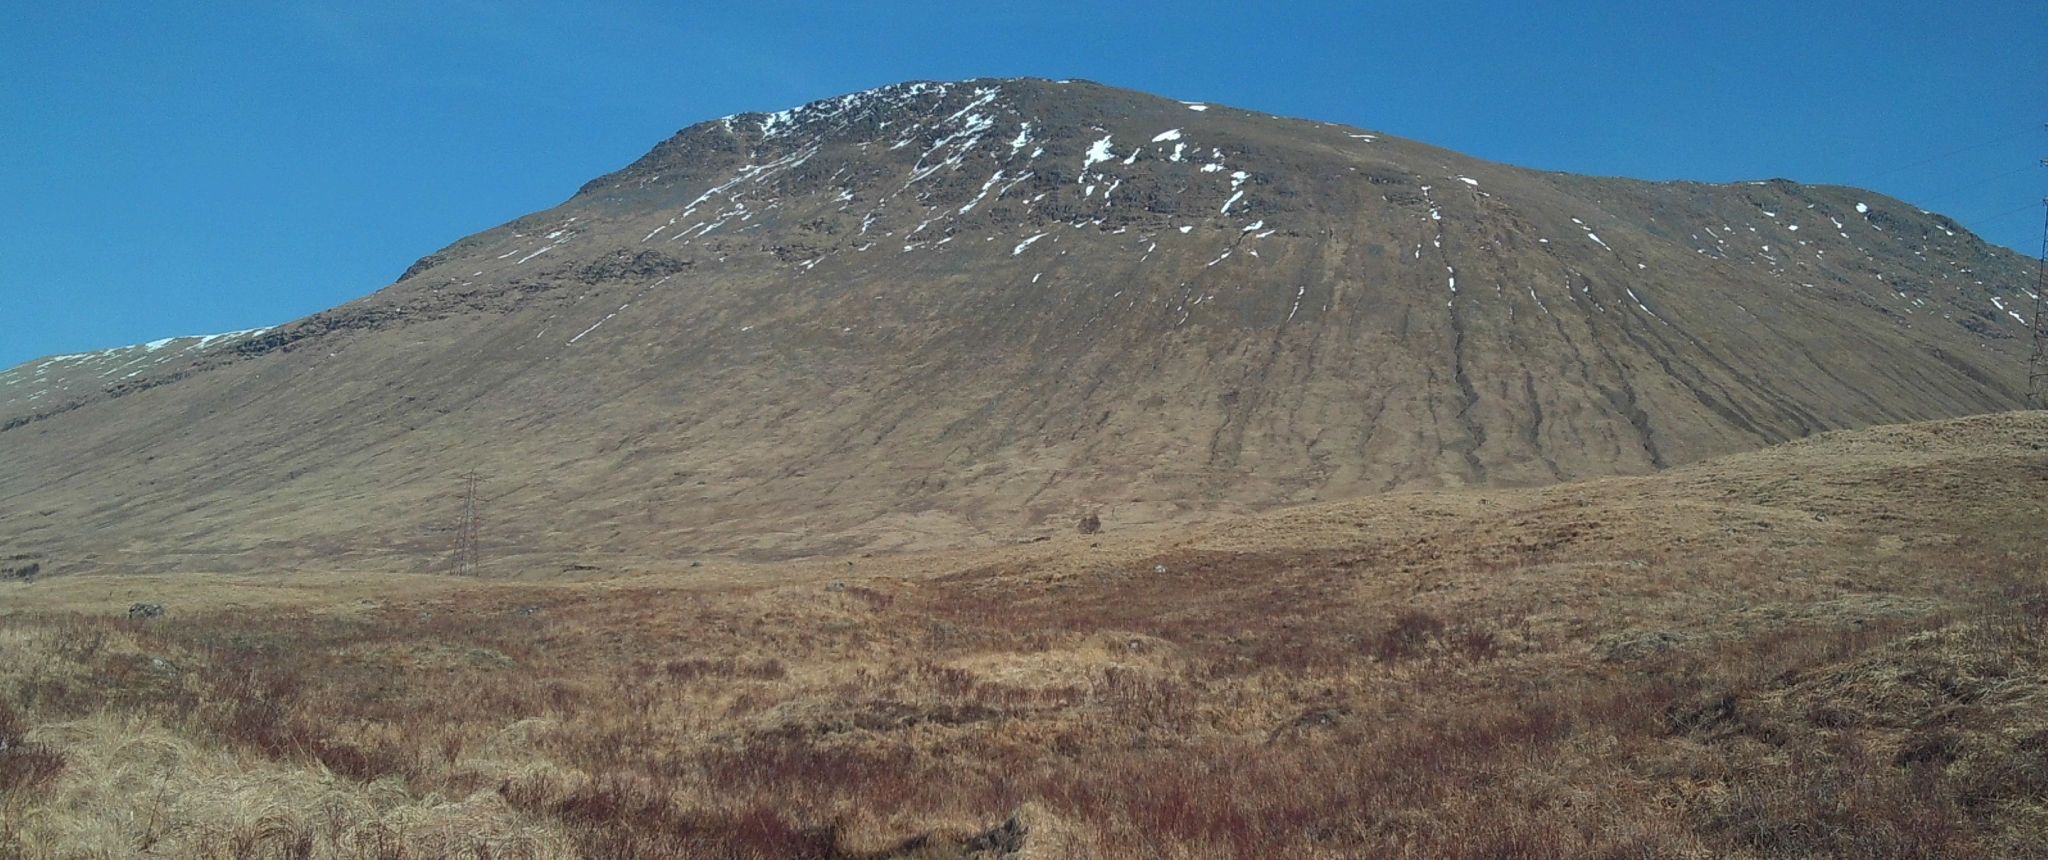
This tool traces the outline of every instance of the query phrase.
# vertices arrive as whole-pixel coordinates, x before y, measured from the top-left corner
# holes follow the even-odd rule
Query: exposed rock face
[[[1533,482],[1647,470],[1839,428],[2014,408],[2023,404],[2028,262],[1938,217],[1868,192],[1779,181],[1726,185],[1599,179],[1511,168],[1362,130],[1166,100],[1090,84],[1025,81],[908,84],[692,126],[557,207],[469,237],[419,261],[394,286],[321,315],[119,371],[40,361],[0,376],[0,542],[91,565],[229,567],[362,561],[430,567],[444,560],[460,508],[452,475],[473,468],[486,475],[486,560],[736,553],[762,556],[945,545],[1060,527],[1099,507],[1132,526],[1396,488]],[[55,374],[70,374],[62,397],[28,397]]]

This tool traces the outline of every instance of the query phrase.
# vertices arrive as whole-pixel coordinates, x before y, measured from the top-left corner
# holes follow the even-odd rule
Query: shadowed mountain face
[[[770,556],[1017,539],[1101,510],[1110,528],[1400,488],[1522,484],[1653,469],[1829,430],[2022,406],[2031,263],[1936,216],[1869,192],[1780,181],[1723,185],[1590,178],[1512,168],[1357,129],[1175,101],[1079,82],[1007,81],[908,84],[692,126],[557,207],[455,242],[371,297],[275,329],[149,353],[137,364],[91,356],[30,363],[0,377],[0,555],[39,555],[54,570],[115,566],[250,569],[283,564],[445,565],[461,507],[458,472],[482,473],[484,556],[511,571],[585,557],[632,564],[708,552]]]

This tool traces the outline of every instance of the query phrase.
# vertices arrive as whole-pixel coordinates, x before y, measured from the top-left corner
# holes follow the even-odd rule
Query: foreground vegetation
[[[1657,476],[1526,491],[1398,496],[1286,512],[1184,535],[1075,538],[934,566],[879,559],[734,577],[692,572],[533,582],[374,577],[281,577],[272,591],[229,577],[47,579],[8,586],[0,626],[0,856],[45,857],[1522,857],[2048,857],[2048,577],[2025,529],[2048,505],[2048,419],[2028,414],[1855,434]],[[163,619],[126,618],[129,593],[163,597]]]

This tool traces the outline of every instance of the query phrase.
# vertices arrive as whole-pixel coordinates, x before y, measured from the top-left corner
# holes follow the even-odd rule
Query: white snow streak
[[[622,304],[618,309],[607,315],[569,340],[566,344],[574,344],[593,331],[616,316],[620,312],[627,308],[630,304]]]
[[[1107,135],[1103,138],[1092,143],[1084,158],[1082,169],[1084,175],[1093,164],[1111,160],[1113,156],[1110,142],[1113,135]]]

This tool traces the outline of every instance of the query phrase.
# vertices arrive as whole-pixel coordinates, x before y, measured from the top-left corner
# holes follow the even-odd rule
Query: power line
[[[1875,190],[1873,180],[1925,165],[1949,159],[1957,155],[2002,143],[2039,130],[2048,130],[2048,124],[2030,124],[2029,129],[2006,134],[1950,150],[1876,173],[1863,176],[1855,180],[1861,186]],[[1915,198],[1906,201],[1926,211],[1932,212],[1930,207],[1937,202],[1952,200],[2033,168],[2024,165],[1983,179],[1937,182],[1932,196]],[[1989,214],[1974,214],[1966,216],[1952,216],[1957,223],[1977,226],[1973,228],[1981,233],[1982,226],[2033,208],[2035,204],[2030,203]]]
[[[1869,175],[1862,177],[1860,181],[1864,182],[1893,175],[1910,169],[1945,160],[1958,155],[2009,141],[2033,132],[2038,127],[2030,125],[2028,129],[2007,134],[1991,139],[1968,145]]]
[[[1928,204],[1939,201],[1952,199],[1963,194],[1977,190],[2023,172],[2034,169],[2028,166],[2022,166],[1976,182],[1971,184],[1951,186],[1947,191],[1930,197],[1915,199],[1915,203],[1925,208]]]
[[[1991,221],[2008,217],[2015,214],[2035,208],[2039,204],[2033,203],[2028,203],[1992,214],[1955,219],[1960,223]]]

